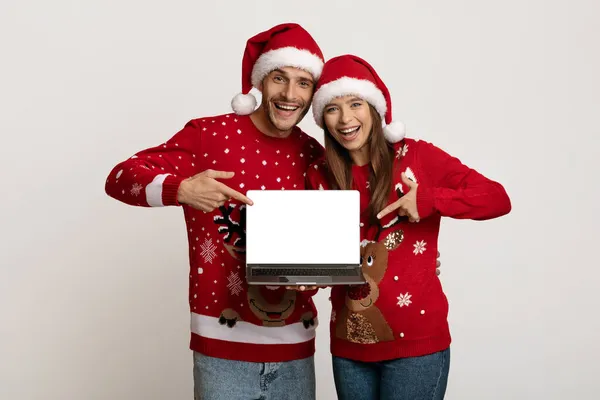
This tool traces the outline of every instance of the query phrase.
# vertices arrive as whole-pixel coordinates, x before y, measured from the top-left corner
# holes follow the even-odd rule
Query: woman
[[[325,130],[325,159],[312,165],[307,174],[307,185],[313,189],[356,189],[361,193],[361,265],[367,284],[351,287],[336,287],[332,288],[331,347],[336,388],[340,399],[442,399],[445,393],[449,368],[451,339],[447,320],[448,304],[435,270],[438,232],[442,216],[464,219],[483,220],[499,217],[510,212],[511,203],[503,187],[464,165],[457,159],[429,143],[405,138],[403,124],[392,121],[391,100],[387,88],[370,65],[356,56],[346,55],[332,59],[325,64],[312,104],[315,121]]]

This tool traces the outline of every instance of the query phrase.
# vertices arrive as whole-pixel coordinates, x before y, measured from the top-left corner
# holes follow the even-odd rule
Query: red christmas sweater
[[[191,315],[191,349],[212,357],[255,362],[278,362],[304,358],[314,355],[314,342],[317,314],[310,293],[288,291],[282,288],[248,286],[245,277],[245,206],[233,200],[209,213],[182,206],[188,233],[190,273],[189,278],[189,300]],[[191,120],[165,144],[144,150],[117,165],[109,174],[105,189],[108,195],[126,204],[145,207],[179,206],[176,197],[179,185],[182,180],[208,169],[235,172],[235,177],[222,182],[241,192],[260,189],[303,190],[308,165],[323,155],[323,148],[317,141],[296,128],[288,138],[283,139],[266,136],[256,129],[249,116],[226,115]]]
[[[502,185],[488,179],[428,142],[405,139],[395,145],[396,157],[394,161],[393,189],[388,203],[395,201],[409,190],[400,178],[403,171],[410,179],[418,183],[417,206],[421,219],[419,223],[404,222],[393,212],[381,220],[381,227],[369,225],[366,209],[370,200],[369,181],[370,166],[353,166],[353,187],[361,192],[361,262],[367,284],[349,287],[334,287],[331,294],[332,312],[330,324],[331,350],[334,356],[369,362],[430,354],[448,348],[451,341],[447,319],[448,303],[435,270],[440,222],[441,217],[481,220],[502,216],[510,211],[511,203]],[[308,171],[307,183],[308,189],[328,189],[325,163],[321,160],[312,164]]]

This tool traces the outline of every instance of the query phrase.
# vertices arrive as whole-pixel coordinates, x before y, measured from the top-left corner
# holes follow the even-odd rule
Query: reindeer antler
[[[218,207],[222,215],[220,216],[214,216],[213,221],[221,226],[218,227],[218,232],[224,235],[223,239],[225,248],[234,259],[239,259],[238,254],[242,254],[245,253],[246,239],[245,225],[246,219],[246,210],[245,205],[240,206],[239,211],[239,222],[236,222],[231,216],[235,208],[235,205],[230,204],[226,207],[224,206]],[[235,233],[237,237],[233,242],[233,244],[229,244]]]
[[[246,214],[245,204],[240,207],[240,221],[236,222],[231,216],[236,206],[231,204],[226,207],[224,206],[219,207],[222,216],[214,216],[214,222],[220,225],[218,228],[219,233],[225,234],[223,239],[227,244],[231,241],[233,234],[237,234],[237,237],[233,244],[235,246],[244,247],[246,242],[246,237],[244,228],[245,224]]]

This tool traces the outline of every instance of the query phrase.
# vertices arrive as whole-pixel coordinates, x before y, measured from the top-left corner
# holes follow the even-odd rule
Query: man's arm
[[[200,159],[202,144],[201,136],[202,128],[196,119],[187,123],[184,128],[165,143],[139,152],[129,159],[122,162],[113,168],[106,181],[105,190],[108,195],[126,204],[145,207],[177,206],[184,204],[208,212],[218,207],[231,197],[247,204],[253,204],[247,197],[216,180],[233,178],[234,172],[206,170],[201,172]]]
[[[201,150],[201,130],[196,121],[190,121],[176,134],[164,144],[138,152],[130,158],[116,165],[112,170],[106,180],[105,189],[106,193],[117,200],[133,206],[154,207],[180,205],[177,199],[177,194],[181,181],[200,172],[198,154]]]

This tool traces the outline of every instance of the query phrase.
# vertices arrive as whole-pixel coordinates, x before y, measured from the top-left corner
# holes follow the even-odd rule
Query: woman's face
[[[324,109],[324,122],[327,129],[338,143],[351,152],[359,150],[366,144],[371,132],[372,124],[372,120],[370,108],[367,102],[353,95],[349,95],[333,99]]]

